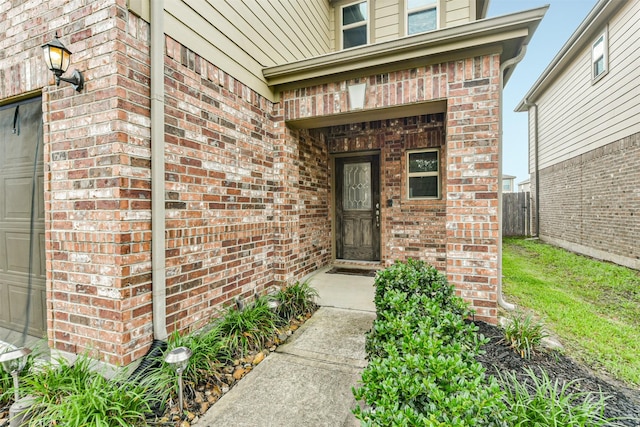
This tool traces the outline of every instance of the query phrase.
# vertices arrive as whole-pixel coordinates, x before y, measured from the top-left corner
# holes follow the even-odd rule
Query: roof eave
[[[602,30],[602,26],[610,19],[613,14],[627,2],[627,0],[600,0],[593,8],[569,39],[563,46],[516,107],[514,111],[519,112],[527,111],[536,100],[551,84],[555,79],[564,69],[567,64],[572,61],[579,52],[598,32]]]
[[[494,50],[502,52],[504,61],[518,54],[520,46],[528,43],[548,8],[546,6],[517,13],[476,21],[471,23],[413,36],[405,37],[395,40],[327,54],[299,61],[265,68],[262,73],[270,86],[285,86],[298,85],[305,81],[314,80],[325,77],[376,69],[381,67],[388,70],[396,64],[397,69],[406,68],[406,61],[427,63],[437,57],[454,52],[463,52],[485,46],[493,46]]]

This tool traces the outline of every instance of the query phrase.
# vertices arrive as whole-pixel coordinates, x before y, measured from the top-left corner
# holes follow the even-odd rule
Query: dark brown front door
[[[376,261],[380,260],[380,200],[379,191],[380,183],[378,154],[354,157],[336,158],[336,255],[337,259]]]

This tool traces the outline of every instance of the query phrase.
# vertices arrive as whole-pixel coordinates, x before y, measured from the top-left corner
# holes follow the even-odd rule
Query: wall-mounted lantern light
[[[175,370],[178,375],[179,393],[179,404],[180,412],[184,411],[183,410],[183,387],[182,374],[187,367],[189,359],[192,355],[192,351],[186,347],[177,347],[168,352],[164,358],[165,362],[172,366]]]
[[[365,101],[366,87],[366,83],[356,83],[348,86],[349,103],[352,110],[359,110],[364,108]]]
[[[13,379],[15,401],[19,401],[19,384],[18,375],[24,368],[27,361],[27,357],[31,352],[31,350],[27,348],[20,348],[0,354],[0,362],[4,370],[12,375]]]
[[[78,70],[74,70],[71,77],[67,78],[62,76],[66,71],[70,64],[71,53],[59,40],[59,39],[56,33],[55,39],[52,41],[42,46],[45,60],[48,68],[54,73],[56,83],[59,87],[60,81],[64,81],[72,84],[76,91],[82,91],[84,84],[84,80],[83,76]]]

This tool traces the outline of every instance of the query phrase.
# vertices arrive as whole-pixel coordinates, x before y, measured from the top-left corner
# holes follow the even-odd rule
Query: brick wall
[[[151,333],[150,210],[149,77],[148,26],[128,13],[124,2],[113,1],[70,5],[64,2],[47,2],[50,9],[39,7],[46,13],[40,18],[49,25],[47,38],[56,30],[73,53],[72,67],[81,70],[85,77],[85,89],[78,94],[68,85],[45,87],[43,101],[44,116],[47,273],[48,277],[49,341],[54,349],[75,353],[90,349],[101,359],[114,364],[127,364],[143,355]],[[40,60],[41,52],[33,52]]]
[[[122,366],[144,355],[152,339],[151,268],[150,114],[149,25],[127,11],[125,0],[106,2],[37,2],[0,5],[2,56],[10,52],[15,56],[1,62],[0,100],[43,89],[48,332],[51,348],[76,354],[90,348],[99,359]],[[165,67],[167,322],[169,332],[191,330],[203,325],[223,305],[237,296],[247,297],[284,281],[295,280],[326,264],[330,258],[327,151],[323,135],[286,129],[279,107],[167,37]],[[53,78],[41,58],[41,45],[52,38],[56,30],[73,54],[72,67],[83,71],[86,81],[84,90],[77,94],[70,85],[52,86]]]
[[[640,134],[635,134],[618,141],[547,168],[540,170],[540,234],[541,238],[580,253],[604,259],[635,268],[640,270],[640,214],[640,193],[638,189],[640,181]]]
[[[148,26],[127,13],[125,1],[53,1],[1,2],[0,7],[0,100],[9,101],[14,97],[42,94],[45,177],[45,232],[47,283],[47,330],[50,346],[56,350],[75,352],[91,349],[105,361],[123,365],[144,354],[139,339],[148,340],[150,315],[145,308],[150,299],[149,246],[149,149]],[[86,80],[85,89],[79,94],[69,85],[53,86],[53,76],[43,62],[41,45],[52,40],[56,32],[73,54],[71,67],[82,71]]]
[[[397,212],[400,216],[385,224],[383,247],[387,257],[399,255],[406,257],[409,251],[436,262],[440,266],[446,263],[446,271],[450,282],[455,285],[459,293],[473,305],[479,318],[495,323],[497,316],[498,251],[499,240],[498,205],[499,126],[500,58],[497,54],[409,69],[285,91],[281,94],[285,120],[296,120],[349,112],[348,85],[365,82],[367,84],[364,111],[425,102],[446,100],[446,149],[443,196],[445,209],[444,215],[438,202],[428,207],[417,202],[411,207],[407,203]],[[361,136],[337,151],[362,150],[383,145],[366,138],[368,125],[355,125],[353,135],[361,132]],[[424,240],[424,236],[431,236],[437,225],[413,222],[409,217],[425,207],[425,217],[436,218],[439,225],[444,224],[447,239]],[[402,189],[403,177],[397,175],[386,181],[385,190],[397,195],[396,189]],[[401,155],[401,145],[389,142],[390,162],[397,162]],[[389,136],[389,141],[399,141],[402,130],[383,128],[383,132],[399,134]],[[417,228],[426,231],[418,237]],[[378,137],[383,140],[387,137],[380,132]]]
[[[168,325],[173,329],[197,328],[207,322],[216,308],[236,297],[246,298],[286,281],[298,279],[328,262],[330,257],[329,224],[327,201],[327,148],[322,139],[307,132],[293,132],[279,123],[272,103],[168,37],[165,84],[166,120],[167,256]]]
[[[285,126],[285,120],[347,111],[346,81],[283,93],[283,103],[273,104],[175,41],[167,38],[165,64],[166,110],[166,187],[167,323],[170,331],[197,328],[234,296],[248,296],[284,281],[296,280],[331,261],[331,207],[329,147],[337,151],[362,148],[357,144],[374,144],[384,150],[383,167],[386,185],[382,201],[393,200],[393,207],[383,215],[385,259],[418,255],[446,268],[449,279],[486,320],[495,320],[495,289],[497,281],[497,142],[499,54],[362,78],[369,83],[366,109],[448,99],[445,115],[433,121],[423,116],[351,127],[333,128],[333,141],[322,131],[294,130]],[[151,293],[151,265],[149,25],[126,10],[126,0],[65,2],[53,1],[0,3],[0,100],[31,93],[43,95],[48,335],[51,348],[75,353],[91,348],[100,359],[123,366],[144,355],[152,338]],[[408,202],[402,199],[403,150],[424,145],[445,147],[442,201]],[[56,30],[73,53],[72,66],[85,74],[86,88],[78,94],[70,85],[52,86],[53,78],[42,62],[40,45],[52,39]],[[356,146],[346,140],[346,133],[354,137]],[[447,130],[443,141],[442,118]]]

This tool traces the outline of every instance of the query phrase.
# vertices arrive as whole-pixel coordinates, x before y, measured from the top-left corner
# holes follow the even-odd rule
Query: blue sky
[[[517,183],[529,178],[528,167],[527,140],[528,142],[527,113],[514,113],[514,109],[553,58],[581,23],[598,0],[490,0],[490,4],[487,17],[493,17],[540,7],[549,4],[550,6],[528,47],[525,58],[519,64],[509,80],[504,90],[503,105],[503,174],[515,175]]]

